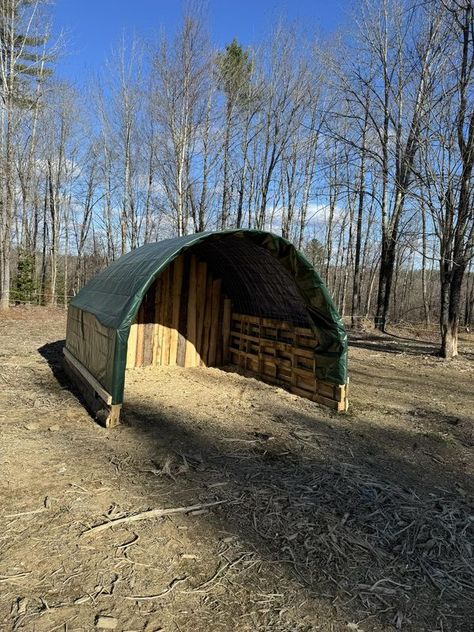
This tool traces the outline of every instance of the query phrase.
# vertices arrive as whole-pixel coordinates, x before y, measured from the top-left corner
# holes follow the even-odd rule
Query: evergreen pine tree
[[[18,108],[30,108],[37,105],[36,90],[35,92],[36,82],[50,75],[52,71],[44,65],[52,59],[44,51],[44,47],[48,39],[48,35],[30,35],[32,15],[32,11],[37,12],[37,5],[46,3],[35,0],[0,0],[0,63],[1,73],[0,84],[1,94],[4,102]]]
[[[10,296],[11,232],[14,214],[14,198],[16,174],[13,168],[15,135],[23,116],[28,112],[39,106],[40,92],[40,82],[52,72],[46,65],[50,58],[44,50],[48,38],[46,34],[39,34],[35,27],[39,22],[38,9],[46,0],[0,0],[0,101],[2,110],[2,128],[0,132],[0,309],[8,309]]]
[[[34,264],[34,258],[30,253],[24,252],[19,252],[18,256],[17,271],[14,293],[14,301],[20,303],[33,303],[36,297],[36,290]]]

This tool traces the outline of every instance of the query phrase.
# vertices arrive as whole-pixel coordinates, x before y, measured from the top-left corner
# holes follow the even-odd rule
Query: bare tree
[[[153,61],[154,81],[152,99],[153,115],[158,127],[157,139],[160,144],[160,157],[158,165],[165,198],[171,209],[173,228],[178,235],[183,235],[189,230],[190,206],[190,190],[192,179],[192,164],[195,158],[199,131],[201,130],[207,108],[206,91],[202,89],[209,71],[210,58],[206,39],[200,21],[187,15],[175,40],[171,44],[163,37]]]
[[[471,0],[454,0],[449,2],[442,2],[437,6],[443,18],[445,40],[448,44],[448,57],[451,61],[438,92],[439,96],[437,107],[432,108],[430,137],[425,147],[424,164],[425,175],[424,182],[430,211],[439,243],[440,271],[440,324],[442,340],[441,355],[449,360],[458,354],[458,330],[461,314],[461,293],[466,270],[474,255],[474,202],[472,177],[474,165],[474,5]]]
[[[0,309],[8,309],[10,300],[11,234],[15,210],[16,176],[14,169],[14,153],[15,139],[23,119],[31,114],[38,105],[38,93],[34,86],[42,82],[49,73],[45,65],[47,57],[44,51],[44,46],[47,39],[47,30],[37,19],[41,3],[24,0],[2,0],[0,7],[0,150],[1,187],[2,193],[0,212]]]

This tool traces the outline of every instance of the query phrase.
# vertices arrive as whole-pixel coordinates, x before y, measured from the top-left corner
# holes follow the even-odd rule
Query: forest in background
[[[218,51],[208,36],[205,12],[197,5],[184,11],[179,30],[172,37],[162,32],[146,42],[125,33],[99,75],[86,86],[71,85],[54,77],[55,59],[67,53],[67,41],[50,41],[51,6],[40,0],[0,0],[0,310],[15,303],[66,304],[88,279],[124,253],[147,242],[199,231],[240,227],[270,230],[292,241],[314,265],[329,288],[342,315],[356,328],[368,318],[383,332],[389,322],[440,323],[442,356],[456,356],[458,326],[470,326],[474,318],[474,0],[361,0],[355,8],[351,29],[322,39],[299,25],[276,21],[265,40],[247,47],[234,40]]]

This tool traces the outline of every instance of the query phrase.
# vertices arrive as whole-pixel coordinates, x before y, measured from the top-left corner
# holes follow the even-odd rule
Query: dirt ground
[[[61,369],[61,351],[66,328],[63,311],[17,308],[0,320],[0,631],[68,632],[100,629],[98,623],[121,632],[211,632],[224,631],[321,632],[402,630],[439,632],[472,630],[474,607],[474,457],[474,336],[463,335],[461,357],[447,364],[435,356],[436,343],[421,332],[399,331],[391,337],[365,333],[352,338],[350,352],[350,412],[342,416],[274,387],[234,373],[213,369],[139,369],[128,373],[123,425],[108,431],[95,424],[68,386]],[[122,524],[100,531],[89,531],[91,527],[151,509],[184,507],[223,501],[216,505],[190,512]]]

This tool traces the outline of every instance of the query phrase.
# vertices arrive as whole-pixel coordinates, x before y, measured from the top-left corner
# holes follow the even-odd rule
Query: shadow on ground
[[[378,335],[369,335],[365,334],[360,336],[356,334],[349,333],[349,342],[350,346],[369,350],[377,352],[398,354],[403,353],[411,355],[426,355],[439,356],[439,345],[432,342],[394,336],[388,334],[384,336]]]
[[[65,338],[51,343],[48,343],[39,348],[38,351],[42,357],[46,360],[55,378],[61,387],[75,396],[86,409],[87,405],[80,391],[71,383],[66,374],[63,367],[63,350],[65,346]]]
[[[166,503],[182,504],[184,497],[188,502],[222,500],[226,503],[203,517],[211,531],[232,533],[259,555],[264,562],[258,582],[264,580],[265,566],[279,566],[290,583],[268,586],[268,592],[285,593],[295,581],[311,600],[323,600],[334,617],[359,624],[352,630],[385,629],[470,631],[474,589],[473,551],[474,525],[466,498],[447,487],[442,463],[433,462],[429,469],[391,452],[393,444],[407,445],[412,439],[411,434],[387,428],[378,429],[376,441],[369,439],[374,425],[358,419],[353,428],[333,425],[335,417],[314,405],[311,413],[303,411],[298,414],[283,403],[271,412],[273,423],[284,431],[273,436],[256,432],[244,435],[227,425],[224,432],[217,432],[212,413],[199,411],[189,416],[177,410],[160,411],[142,400],[139,392],[132,392],[124,408],[124,425],[115,431],[125,440],[146,446],[147,460],[151,451],[157,468],[162,468],[165,454],[167,470],[173,481]],[[63,340],[40,348],[60,384],[65,384],[60,356]],[[154,475],[144,474],[138,456],[128,464],[137,483],[151,490]],[[309,607],[301,605],[303,619]]]
[[[354,433],[326,431],[317,417],[303,415],[296,425],[282,406],[278,416],[280,424],[290,423],[293,431],[304,438],[291,444],[265,439],[240,447],[208,437],[202,419],[183,419],[158,412],[132,399],[125,410],[128,429],[156,446],[158,455],[165,446],[198,471],[204,482],[226,482],[217,498],[230,500],[219,512],[226,528],[251,545],[270,563],[282,565],[290,577],[297,580],[315,599],[324,596],[335,610],[350,621],[377,620],[383,626],[392,625],[420,629],[469,629],[466,592],[474,588],[473,575],[467,560],[470,555],[469,538],[474,537],[473,525],[460,497],[429,483],[430,478],[442,482],[441,471],[434,477],[391,456],[383,445],[370,447]],[[319,438],[304,433],[304,427],[319,434],[325,448],[315,456],[312,443]],[[344,441],[349,444],[353,459],[336,447]],[[442,467],[433,463],[433,471]],[[396,440],[407,441],[400,435]]]
[[[439,341],[434,342],[413,337],[406,337],[390,333],[380,334],[357,333],[349,330],[348,334],[350,347],[359,348],[381,353],[394,354],[405,354],[415,356],[429,356],[440,357],[440,345]],[[460,353],[463,358],[474,360],[474,354],[465,340],[461,336],[459,341]]]
[[[38,349],[39,354],[46,360],[55,377],[62,386],[68,386],[69,382],[67,381],[65,373],[62,370],[63,350],[66,341],[62,339],[51,343],[47,343]]]

